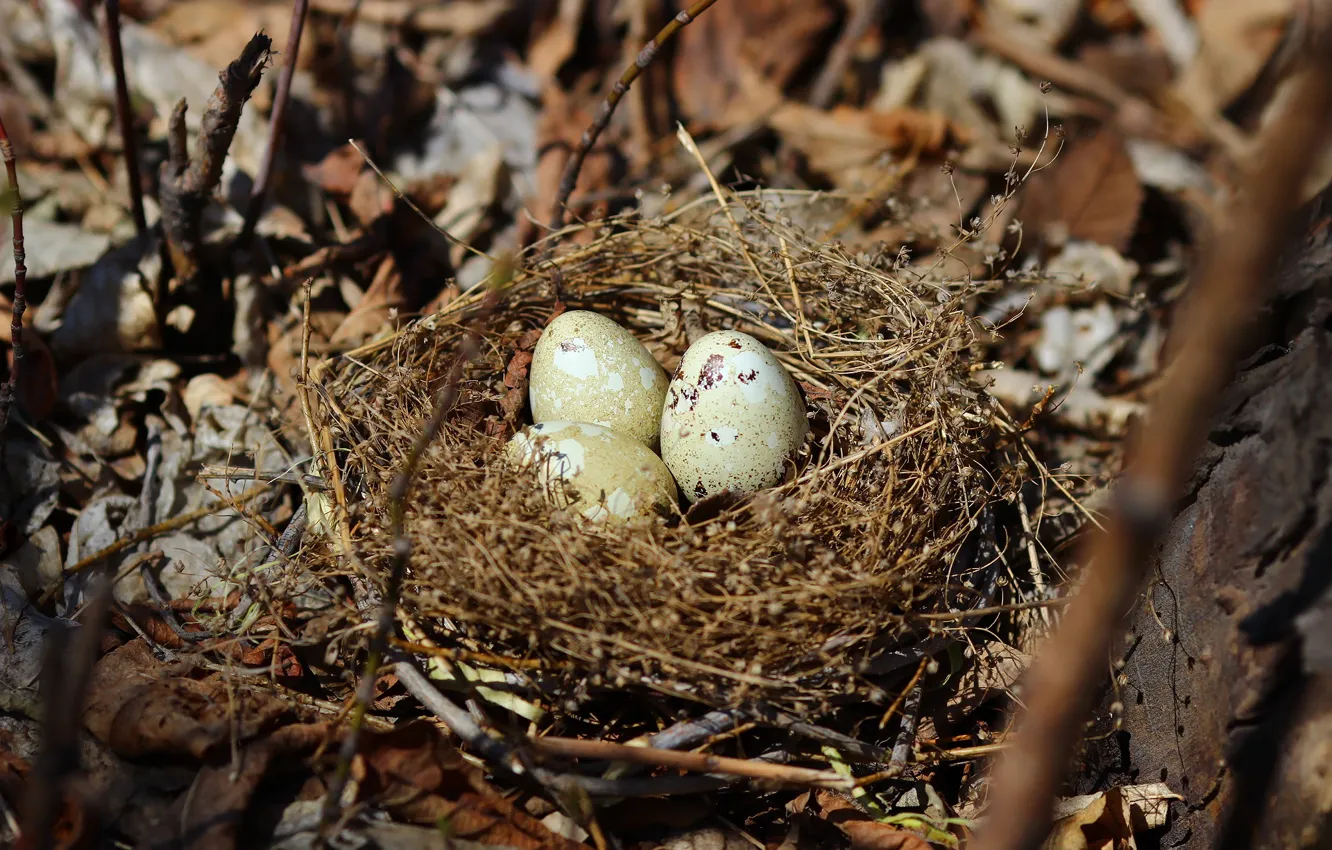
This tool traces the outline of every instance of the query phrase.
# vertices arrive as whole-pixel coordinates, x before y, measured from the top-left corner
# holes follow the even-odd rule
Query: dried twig
[[[886,0],[868,0],[853,6],[852,15],[831,51],[828,60],[815,81],[809,99],[810,105],[820,108],[828,108],[836,96],[844,74],[853,57],[855,48],[874,24],[881,18]]]
[[[121,133],[126,172],[131,200],[131,206],[137,233],[141,236],[147,231],[147,227],[134,124],[126,75],[121,36],[119,0],[105,0],[107,38],[115,80],[115,108]]]
[[[1135,599],[1151,560],[1153,543],[1170,519],[1171,511],[1206,435],[1206,422],[1218,394],[1230,380],[1292,216],[1302,182],[1327,133],[1327,117],[1332,107],[1332,53],[1320,44],[1280,112],[1261,133],[1244,180],[1228,215],[1219,219],[1193,293],[1176,327],[1175,358],[1166,370],[1141,433],[1142,438],[1118,487],[1106,529],[1089,539],[1087,576],[1058,629],[1027,673],[1028,706],[992,779],[989,822],[979,838],[981,850],[1014,850],[1037,847],[1049,826],[1053,798],[1079,735],[1086,708],[1101,679],[1121,619]]]
[[[776,764],[763,761],[725,757],[702,753],[667,750],[602,741],[554,737],[532,738],[531,745],[538,751],[560,756],[620,761],[688,770],[701,773],[731,775],[795,785],[839,789],[849,789],[854,786],[854,780],[831,771]]]
[[[392,633],[403,582],[411,552],[411,543],[405,532],[404,519],[406,504],[421,458],[440,431],[457,400],[463,369],[479,353],[482,331],[491,315],[498,306],[512,276],[511,262],[494,269],[492,282],[476,320],[459,347],[449,374],[438,394],[430,417],[389,489],[391,534],[394,547],[389,576],[356,695],[356,703],[349,717],[349,730],[339,754],[338,765],[325,797],[320,819],[322,833],[336,819],[368,707],[373,700],[375,682]]]
[[[12,367],[6,384],[0,387],[0,433],[6,427],[11,406],[17,397],[18,389],[18,375],[23,366],[22,320],[26,305],[26,275],[22,199],[17,177],[15,153],[2,119],[0,119],[0,155],[3,159],[7,180],[8,192],[11,196],[11,214],[14,263],[15,267],[15,293],[11,309],[11,345],[13,353]]]
[[[66,778],[78,769],[80,761],[80,738],[83,709],[93,668],[101,653],[102,631],[113,599],[111,579],[105,575],[84,614],[82,625],[76,630],[57,628],[49,632],[42,665],[42,746],[35,760],[33,774],[28,783],[22,834],[18,846],[22,848],[51,848],[55,846],[55,827],[61,808]]]
[[[219,82],[203,115],[194,158],[190,158],[186,147],[185,100],[181,100],[173,110],[168,123],[168,157],[162,166],[160,198],[163,224],[176,274],[182,280],[193,279],[199,270],[200,231],[202,210],[212,192],[220,183],[224,161],[239,122],[243,106],[259,83],[270,56],[271,39],[261,33],[252,37],[237,60],[219,75]]]
[[[152,525],[120,539],[65,569],[62,574],[44,589],[40,600],[43,604],[58,591],[66,576],[85,570],[98,562],[135,546],[142,542],[186,526],[203,518],[248,502],[271,489],[267,484],[260,484],[230,501],[220,501]]]
[[[294,0],[291,23],[284,55],[284,62],[279,74],[270,118],[268,143],[256,177],[246,211],[244,224],[238,239],[238,244],[245,245],[252,236],[266,198],[278,149],[282,139],[292,79],[296,68],[304,24],[309,4],[308,0]]]
[[[639,75],[650,65],[661,46],[683,27],[695,19],[714,4],[717,0],[698,0],[692,6],[680,12],[641,49],[632,65],[627,68],[611,88],[592,123],[583,133],[564,170],[556,197],[549,224],[550,232],[557,232],[564,226],[566,207],[584,162],[599,136],[606,128],[618,104]],[[548,245],[546,249],[547,255],[553,246]]]

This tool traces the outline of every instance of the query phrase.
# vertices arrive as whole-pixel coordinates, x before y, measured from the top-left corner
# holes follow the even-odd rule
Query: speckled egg
[[[809,429],[805,407],[795,381],[773,354],[754,337],[735,331],[722,331],[705,335],[688,348],[669,386],[660,424],[661,455],[687,498],[691,502],[725,490],[748,492],[775,485],[782,480],[787,464],[800,448]]]
[[[506,458],[518,468],[531,470],[553,507],[573,509],[591,521],[626,521],[638,516],[669,515],[678,510],[677,488],[669,470],[658,456],[639,443],[600,425],[565,421],[549,421],[530,426],[513,437],[506,448]]]
[[[609,318],[587,311],[572,311],[561,314],[545,329],[533,352],[529,393],[533,422],[578,421],[603,425],[652,449],[658,446],[660,413],[669,379],[659,363],[630,332]]]

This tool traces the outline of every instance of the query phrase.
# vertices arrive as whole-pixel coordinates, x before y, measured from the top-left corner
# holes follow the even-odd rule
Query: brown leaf
[[[587,0],[559,0],[555,19],[533,39],[528,49],[527,65],[539,79],[551,79],[558,72],[568,58],[573,54]]]
[[[1085,807],[1073,814],[1057,821],[1043,846],[1043,850],[1127,850],[1134,847],[1133,832],[1129,822],[1129,811],[1118,788],[1112,789],[1104,794],[1093,795],[1086,799]]]
[[[1209,117],[1221,111],[1253,84],[1279,44],[1292,10],[1292,0],[1208,0],[1200,9],[1197,20],[1199,47],[1193,61],[1181,74],[1176,84],[1177,95],[1201,115]]]
[[[417,721],[387,732],[368,732],[364,736],[360,755],[366,773],[360,784],[363,795],[384,801],[398,818],[418,823],[436,823],[446,819],[453,837],[483,844],[530,850],[571,850],[579,846],[557,835],[503,797],[485,779],[480,770],[468,764],[433,725]]]
[[[543,333],[543,329],[539,328],[532,328],[525,332],[519,339],[515,346],[520,350],[525,351],[532,351]]]
[[[310,753],[328,738],[330,730],[326,723],[312,724],[292,724],[278,729],[268,736],[253,742],[241,749],[237,761],[225,760],[220,764],[203,766],[193,781],[188,806],[183,807],[178,823],[180,832],[175,839],[195,850],[231,850],[236,847],[253,795],[276,760]]]
[[[403,290],[403,276],[399,274],[394,260],[391,255],[382,262],[369,288],[331,336],[331,341],[335,343],[356,343],[376,334],[388,324],[393,313],[403,309],[407,303],[406,295]]]
[[[350,142],[329,152],[319,163],[305,166],[303,170],[306,178],[330,193],[340,195],[350,195],[355,188],[360,177],[366,166],[366,161]]]
[[[519,350],[511,358],[507,367],[504,379],[505,386],[511,389],[520,389],[526,386],[529,367],[533,359],[532,352]]]
[[[932,850],[931,845],[922,838],[911,832],[887,824],[866,820],[838,824],[839,828],[850,838],[853,850]]]
[[[1054,167],[1038,174],[1027,184],[1019,216],[1027,227],[1042,235],[1095,242],[1124,252],[1136,227],[1144,192],[1120,134],[1106,127],[1088,139],[1073,141],[1064,149]]]
[[[37,420],[43,420],[51,414],[58,398],[58,377],[52,353],[40,335],[30,328],[25,327],[22,332],[24,355],[18,381],[18,400],[28,415]],[[0,330],[0,343],[9,343],[13,337],[8,317],[7,300],[0,296],[0,315],[6,315]],[[6,350],[8,370],[14,368],[13,349]]]
[[[678,34],[678,52],[673,68],[675,95],[694,130],[726,130],[737,118],[732,107],[747,94],[746,72],[755,73],[780,91],[819,45],[821,38],[834,22],[834,12],[827,3],[807,0],[736,0],[717,4]]]
[[[369,168],[360,173],[348,199],[348,206],[362,226],[368,227],[376,220],[392,211],[394,202],[394,194],[379,175]]]
[[[198,680],[184,677],[190,669],[169,669],[155,658],[142,639],[136,639],[105,655],[94,667],[84,719],[85,727],[119,755],[132,758],[155,754],[184,755],[200,758],[232,739],[234,717],[239,717],[240,740],[252,738],[289,716],[287,706],[275,697],[252,691],[229,693],[226,683],[217,678]]]
[[[820,790],[815,793],[822,817],[836,826],[850,839],[853,850],[931,850],[929,843],[914,833],[886,824],[875,821],[849,801],[835,793],[825,790]]]
[[[807,158],[810,168],[825,175],[837,185],[848,188],[863,187],[882,173],[878,162],[884,153],[913,151],[919,154],[936,154],[955,144],[960,145],[970,142],[971,133],[940,114],[905,108],[884,112],[869,111],[842,106],[826,111],[788,102],[772,112],[769,123],[784,139]]]

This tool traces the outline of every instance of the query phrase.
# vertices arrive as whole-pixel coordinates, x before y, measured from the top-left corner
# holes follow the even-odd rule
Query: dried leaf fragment
[[[1108,245],[1123,253],[1135,230],[1144,193],[1122,134],[1104,127],[1090,138],[1073,142],[1062,151],[1053,169],[1036,175],[1028,184],[1020,215],[1026,225],[1056,242],[1078,239]]]

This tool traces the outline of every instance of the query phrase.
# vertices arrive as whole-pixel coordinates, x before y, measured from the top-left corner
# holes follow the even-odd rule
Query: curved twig
[[[695,19],[714,4],[717,0],[699,0],[676,15],[639,52],[634,63],[625,70],[608,93],[591,125],[584,131],[563,172],[548,228],[553,235],[564,227],[566,207],[584,162],[592,147],[607,126],[620,101],[641,73],[650,65],[661,46],[686,25]],[[554,245],[548,245],[542,259],[547,258]]]

